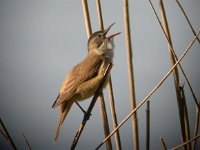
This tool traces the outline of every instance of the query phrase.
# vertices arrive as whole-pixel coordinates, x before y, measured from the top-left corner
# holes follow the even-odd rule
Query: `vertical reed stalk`
[[[105,137],[107,137],[110,133],[108,121],[106,109],[104,98],[103,93],[99,96],[99,103],[102,120],[102,121],[104,132]],[[107,150],[112,150],[112,143],[110,138],[106,143],[106,146]]]
[[[100,106],[100,110],[102,118],[104,130],[104,133],[105,137],[109,135],[110,133],[108,121],[106,110],[106,108],[103,94],[99,97],[100,101],[99,99]],[[102,30],[104,29],[103,23],[103,19],[102,14],[100,1],[98,0],[96,2],[97,6],[98,18],[101,31]],[[113,149],[112,148],[112,143],[110,138],[106,144],[106,148],[109,150]]]
[[[182,95],[181,89],[179,87],[179,77],[178,68],[176,67],[173,72],[173,74],[175,86],[177,98],[179,112],[179,116],[181,128],[182,138],[183,142],[184,142],[191,138],[189,138],[189,126],[188,117],[185,116],[188,116],[186,110],[187,110],[187,106],[184,97]],[[167,19],[167,17],[166,17],[164,5],[162,0],[158,0],[160,6],[162,19],[163,20],[163,24],[165,32],[167,35],[168,41],[169,39],[168,46],[169,54],[170,56],[172,65],[174,65],[176,63],[176,59],[174,54],[173,52],[173,48],[170,34]],[[184,147],[186,150],[189,149],[190,149],[190,147],[189,145]],[[186,121],[187,123],[185,123]],[[188,124],[188,127],[187,125]]]
[[[162,137],[160,137],[160,141],[162,146],[162,150],[167,150],[166,144],[165,143]]]
[[[115,109],[114,95],[113,92],[112,84],[111,75],[108,83],[108,93],[110,101],[111,112],[112,116],[113,128],[114,128],[118,125],[117,121],[117,117]],[[98,20],[100,27],[101,30],[104,30],[103,18],[102,13],[101,5],[100,0],[96,0],[97,8],[98,16]],[[121,150],[121,143],[119,131],[117,131],[114,136],[115,136],[116,149],[119,150]]]
[[[113,129],[117,127],[118,126],[117,117],[115,109],[115,105],[114,96],[112,90],[112,81],[110,78],[108,85],[108,90],[110,102],[111,111],[112,115]],[[115,136],[116,148],[117,150],[121,150],[122,149],[121,144],[120,135],[119,130],[117,130],[114,136]]]
[[[185,132],[186,140],[187,142],[190,138],[190,131],[189,120],[187,106],[185,97],[184,88],[183,86],[179,86],[179,88],[181,92],[181,100],[182,98],[181,106],[183,107],[183,111],[184,115],[183,113],[184,121]],[[191,149],[191,145],[190,142],[187,146],[187,149]]]
[[[99,24],[101,30],[105,30],[104,29],[103,17],[102,12],[100,0],[96,0],[96,4],[98,16],[98,20]]]
[[[200,110],[197,106],[196,109],[196,119],[195,123],[196,121],[195,126],[194,133],[194,137],[197,136],[198,130],[199,130],[200,116]],[[195,150],[196,142],[196,138],[192,144],[192,149]],[[200,107],[200,103],[199,101],[199,105]]]
[[[147,101],[146,116],[146,150],[149,150],[150,148],[150,101]]]
[[[90,21],[90,17],[89,12],[87,0],[82,0],[82,4],[84,17],[86,30],[87,34],[87,38],[88,36],[89,38],[92,33],[91,25]]]
[[[132,56],[132,52],[131,35],[130,27],[129,14],[129,7],[128,0],[124,0],[124,15],[125,33],[125,37],[127,53],[128,71],[129,76],[130,96],[131,110],[134,110],[136,107],[135,88],[134,85],[133,63],[132,62],[133,57]],[[133,134],[133,138],[134,150],[138,150],[139,148],[139,141],[138,128],[138,124],[137,113],[134,113],[132,117],[132,122]]]

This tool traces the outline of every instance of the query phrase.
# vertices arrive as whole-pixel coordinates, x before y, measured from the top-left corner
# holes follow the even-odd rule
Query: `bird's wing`
[[[57,98],[52,107],[54,108],[55,107],[59,105],[64,101],[70,99],[75,93],[79,85],[84,82],[93,78],[98,74],[98,70],[101,65],[103,61],[101,57],[100,56],[96,56],[94,60],[94,55],[88,55],[86,59],[85,59],[80,63],[73,68],[68,74],[65,79],[61,87],[60,92],[60,93]],[[88,58],[89,57],[91,58]]]

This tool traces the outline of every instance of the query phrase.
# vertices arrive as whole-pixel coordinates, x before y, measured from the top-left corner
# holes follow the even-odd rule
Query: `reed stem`
[[[117,121],[117,117],[115,109],[114,95],[113,92],[112,83],[111,74],[110,77],[108,84],[108,93],[110,101],[110,107],[112,116],[113,128],[114,128],[118,125]],[[100,27],[101,30],[104,30],[103,18],[102,13],[101,5],[100,0],[96,0],[97,8],[98,16],[98,20]],[[117,131],[114,136],[115,136],[116,149],[119,150],[121,150],[121,143],[119,131]]]
[[[106,138],[110,133],[110,131],[108,121],[106,109],[104,97],[102,92],[99,97],[99,102],[100,110],[102,121],[103,128],[104,130],[104,134]],[[107,141],[106,146],[107,150],[112,150],[112,144],[111,139]]]
[[[194,137],[197,136],[199,128],[200,118],[200,108],[199,110],[197,106],[196,109],[196,117],[195,126],[194,133]],[[195,150],[196,144],[196,139],[195,139],[192,144],[192,149]],[[200,106],[200,101],[199,104]]]
[[[124,0],[124,16],[125,34],[125,38],[127,53],[128,72],[129,78],[129,84],[130,96],[131,110],[134,110],[136,107],[135,88],[134,85],[134,78],[133,67],[132,58],[133,60],[132,53],[131,35],[130,27],[129,10],[129,5],[128,0]],[[132,123],[133,141],[134,149],[137,150],[139,149],[139,141],[138,128],[138,124],[137,113],[134,113],[132,117]]]
[[[179,116],[181,128],[181,130],[183,142],[188,141],[186,140],[190,139],[189,133],[190,133],[188,117],[187,110],[187,106],[185,100],[183,89],[184,88],[180,88],[179,83],[179,75],[177,66],[174,70],[173,74],[175,86],[177,98],[178,107],[179,111]],[[175,55],[175,52],[173,52],[173,47],[172,42],[168,25],[168,23],[165,11],[164,5],[162,0],[158,0],[159,5],[160,7],[163,24],[165,32],[169,41],[169,43],[167,40],[169,54],[171,59],[171,64],[174,65],[176,61]],[[190,146],[188,145],[184,147],[186,148],[184,149],[190,149]]]
[[[198,134],[198,135],[191,139],[177,146],[170,149],[171,150],[175,150],[180,148],[186,145],[199,138],[200,138],[200,134]]]
[[[150,148],[150,101],[147,101],[146,114],[146,150],[149,150]]]
[[[162,145],[162,150],[167,150],[167,148],[163,138],[161,137],[160,136],[161,147]]]
[[[90,17],[89,12],[87,0],[82,0],[82,4],[84,17],[86,30],[87,34],[87,38],[88,36],[89,38],[92,33],[91,25],[90,21]]]
[[[110,78],[108,85],[108,90],[110,102],[111,111],[112,115],[113,129],[117,127],[118,125],[117,117],[116,113],[115,106],[114,96],[112,90],[112,81]],[[121,150],[122,149],[121,144],[121,142],[119,130],[118,131],[117,130],[115,134],[114,137],[115,135],[116,148],[117,150]]]
[[[109,135],[110,133],[110,131],[108,121],[106,109],[104,97],[102,92],[102,96],[101,94],[99,98],[100,100],[99,99],[100,105],[100,110],[103,123],[104,133],[105,137]],[[96,0],[97,10],[98,15],[98,19],[100,27],[100,30],[104,30],[103,20],[101,8],[100,0]],[[113,149],[112,148],[112,143],[110,138],[106,144],[106,148],[109,150]]]

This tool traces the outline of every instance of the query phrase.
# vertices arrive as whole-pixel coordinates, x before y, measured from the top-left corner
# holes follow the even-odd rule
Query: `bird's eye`
[[[99,45],[96,45],[96,48],[99,48],[100,47],[100,43]]]
[[[101,37],[101,35],[98,35],[98,37]]]

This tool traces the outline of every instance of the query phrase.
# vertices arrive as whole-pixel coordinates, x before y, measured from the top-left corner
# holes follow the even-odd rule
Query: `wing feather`
[[[99,66],[100,68],[101,64],[103,61],[101,57],[95,54],[89,54],[82,62],[78,64],[69,72],[64,81],[61,87],[60,92],[58,97],[54,103],[53,108],[59,105],[64,101],[69,99],[74,96],[79,85],[84,82],[94,77],[98,74]],[[95,55],[97,56],[94,56]]]

